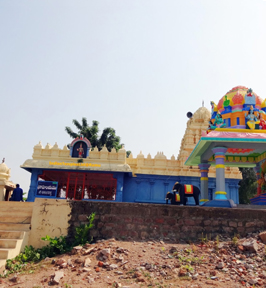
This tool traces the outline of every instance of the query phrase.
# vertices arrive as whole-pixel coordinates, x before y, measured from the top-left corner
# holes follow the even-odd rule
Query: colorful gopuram
[[[201,182],[202,204],[206,206],[229,207],[234,207],[234,202],[226,186],[225,175],[227,167],[254,167],[257,174],[258,186],[256,198],[251,199],[251,203],[256,204],[266,204],[266,165],[265,161],[266,157],[266,127],[265,123],[266,115],[266,99],[264,100],[251,90],[243,86],[237,86],[232,89],[223,96],[219,101],[217,105],[211,101],[212,110],[208,130],[202,133],[202,136],[194,149],[188,158],[185,164],[190,166],[195,165],[199,166],[201,173]],[[209,202],[208,195],[209,180],[208,173],[210,167],[215,167],[216,171],[216,187],[215,198]]]

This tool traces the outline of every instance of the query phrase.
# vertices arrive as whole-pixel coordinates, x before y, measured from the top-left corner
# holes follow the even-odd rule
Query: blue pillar
[[[123,202],[123,194],[124,178],[124,173],[114,173],[113,176],[113,178],[117,179],[116,197],[116,202]]]
[[[225,158],[225,154],[227,150],[227,148],[223,147],[216,147],[212,149],[213,152],[215,157],[216,167],[216,190],[215,194],[216,194],[215,200],[227,200],[225,188],[225,164],[224,166]]]
[[[211,164],[206,163],[202,163],[197,166],[199,167],[201,174],[201,179],[200,177],[201,183],[201,191],[202,199],[200,200],[200,204],[204,204],[202,203],[209,201],[208,192],[208,173],[210,165]]]
[[[35,196],[37,188],[38,176],[42,174],[43,173],[41,169],[34,169],[32,170],[31,179],[30,188],[28,194],[27,202],[34,202],[35,200]]]

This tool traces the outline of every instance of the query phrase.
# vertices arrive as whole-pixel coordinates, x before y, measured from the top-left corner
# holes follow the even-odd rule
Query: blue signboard
[[[56,198],[57,194],[57,192],[58,182],[50,181],[38,181],[37,186],[36,197],[45,198]]]

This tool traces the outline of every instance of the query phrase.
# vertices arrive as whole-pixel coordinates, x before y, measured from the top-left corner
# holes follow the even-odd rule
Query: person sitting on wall
[[[16,184],[16,188],[13,191],[13,193],[9,200],[10,201],[23,201],[23,190],[21,189],[19,184]]]
[[[245,118],[247,119],[247,123],[246,123],[248,128],[252,130],[254,130],[256,128],[256,124],[259,124],[260,122],[256,116],[255,116],[253,107],[251,104],[250,108],[249,113],[247,116],[245,112]]]
[[[217,128],[222,128],[226,127],[226,125],[223,121],[222,116],[220,113],[221,112],[217,112],[217,114],[215,118],[214,123],[211,125],[210,123],[210,128],[211,130],[215,130]]]

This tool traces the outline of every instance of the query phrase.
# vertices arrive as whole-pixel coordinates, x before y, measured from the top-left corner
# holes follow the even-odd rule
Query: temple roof
[[[261,108],[265,107],[265,101],[259,96],[249,88],[248,88],[244,86],[236,86],[230,90],[218,101],[217,108],[219,112],[223,112],[226,107],[229,106],[233,107],[234,106],[241,105],[245,104],[245,96],[248,95],[254,95],[255,97],[255,104],[257,108]]]
[[[206,162],[210,163],[211,165],[215,165],[212,149],[216,147],[223,147],[227,148],[225,163],[225,166],[236,167],[253,167],[260,161],[266,157],[266,130],[265,133],[256,133],[256,131],[244,130],[246,132],[238,131],[228,131],[228,129],[218,128],[216,130],[204,135],[197,144],[195,148],[190,155],[184,165],[197,165],[201,163]]]

